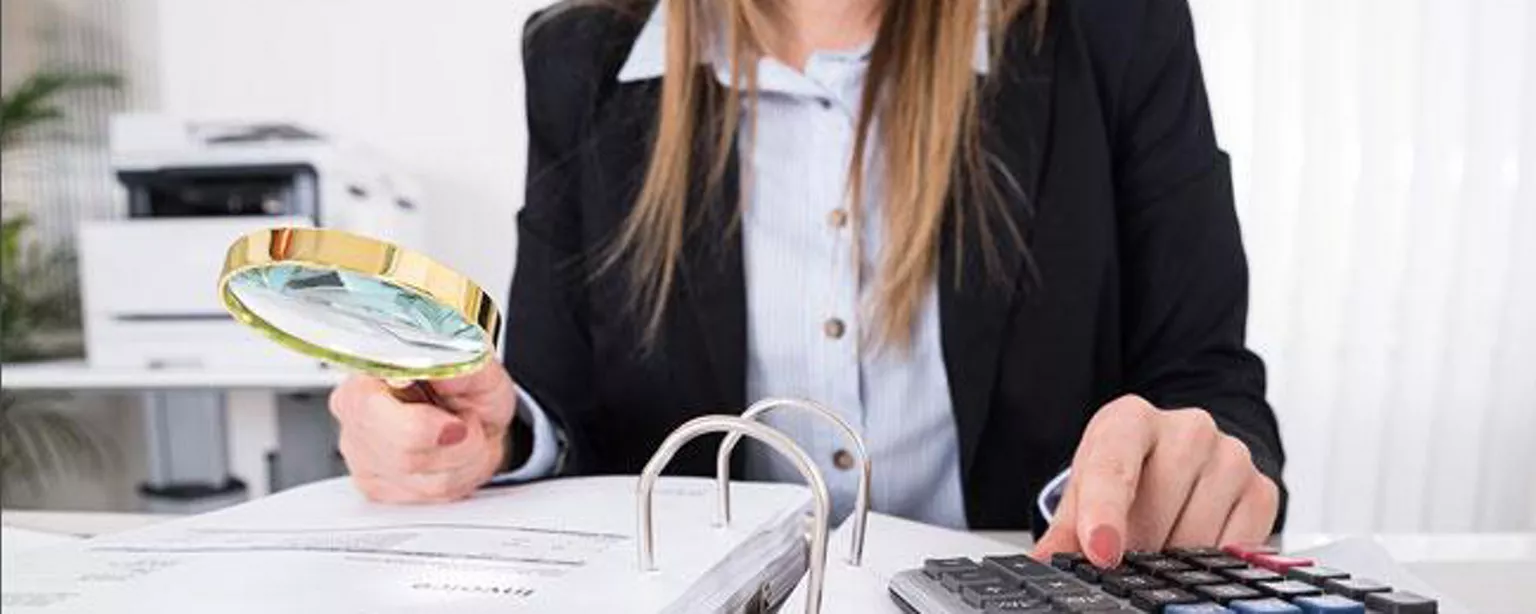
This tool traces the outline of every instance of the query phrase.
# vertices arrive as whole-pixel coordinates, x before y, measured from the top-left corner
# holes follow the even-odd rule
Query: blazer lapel
[[[742,237],[739,220],[739,162],[736,145],[732,143],[729,147],[726,169],[719,186],[712,193],[696,190],[689,204],[690,216],[696,211],[700,217],[689,222],[680,274],[682,285],[681,302],[694,319],[708,355],[711,380],[715,382],[720,400],[726,406],[714,409],[735,413],[746,408],[746,332],[747,322]],[[695,155],[696,162],[692,171],[695,185],[702,185],[709,170],[710,155]],[[694,147],[697,153],[713,149],[712,144],[700,142]]]
[[[738,161],[733,146],[724,178],[715,194],[704,194],[700,189],[690,195],[689,218],[675,286],[663,322],[658,358],[665,360],[691,393],[681,396],[689,402],[688,411],[738,411],[745,406],[746,296],[739,224],[733,223],[738,195]],[[654,119],[659,103],[659,80],[617,84],[606,109],[596,111],[602,119],[591,142],[596,156],[593,181],[603,192],[599,199],[614,203],[632,203],[641,189],[648,160]],[[615,233],[632,208],[627,205],[614,207],[612,219],[592,220],[595,226]],[[701,185],[709,167],[708,154],[702,154],[693,168],[694,185]],[[708,151],[701,140],[694,151]]]
[[[999,258],[989,269],[973,215],[966,216],[957,251],[954,215],[949,217],[943,234],[938,279],[939,302],[943,350],[961,449],[962,475],[969,475],[999,377],[998,366],[1011,312],[1033,275],[1028,253],[1017,249],[1008,230],[996,219],[990,220]],[[991,165],[991,178],[1028,245],[1034,216],[1045,203],[1040,203],[1041,174],[1049,149],[1052,56],[1055,52],[1054,27],[1047,27],[1048,34],[1037,53],[1030,36],[1012,35],[1002,56],[1006,60],[987,86],[983,107],[984,146]]]

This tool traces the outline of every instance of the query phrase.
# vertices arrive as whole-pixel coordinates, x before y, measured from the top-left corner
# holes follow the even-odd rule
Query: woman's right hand
[[[378,378],[353,376],[331,393],[329,407],[340,426],[339,449],[358,488],[371,500],[392,503],[425,503],[453,501],[467,497],[501,469],[507,453],[507,430],[515,412],[516,396],[513,381],[499,363],[491,363],[478,372],[457,378],[433,381],[429,384],[447,407],[436,406],[422,400],[402,401],[396,394],[408,397]]]

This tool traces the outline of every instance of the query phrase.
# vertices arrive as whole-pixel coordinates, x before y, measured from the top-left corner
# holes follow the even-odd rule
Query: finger
[[[380,503],[397,504],[418,504],[447,502],[453,500],[446,497],[431,497],[406,487],[395,481],[372,475],[362,474],[352,474],[352,480],[355,485],[369,500]]]
[[[371,388],[368,376],[354,375],[349,377],[333,389],[328,399],[328,408],[337,421],[344,424],[353,420],[360,412],[364,396]]]
[[[1254,473],[1248,482],[1227,520],[1217,544],[1239,544],[1264,543],[1269,537],[1278,513],[1279,499],[1279,489],[1266,475]]]
[[[1198,479],[1215,453],[1220,436],[1210,415],[1204,410],[1159,411],[1154,421],[1157,434],[1150,455],[1146,459],[1129,516],[1127,542],[1131,549],[1154,551],[1163,549],[1183,511],[1189,504]],[[1226,518],[1224,509],[1213,532],[1220,532],[1220,522]]]
[[[433,405],[402,402],[395,397],[384,383],[374,380],[369,390],[362,392],[361,410],[357,410],[350,423],[357,426],[359,434],[377,448],[406,452],[417,451],[430,451],[462,442],[468,436],[468,428],[463,419]]]
[[[412,474],[395,477],[391,481],[395,486],[412,496],[414,500],[426,502],[449,502],[464,499],[475,491],[480,482],[474,472],[466,469],[432,473]]]
[[[1063,522],[1059,521],[1052,523],[1046,532],[1036,544],[1032,554],[1033,558],[1048,564],[1054,554],[1067,552],[1080,552],[1081,548],[1077,541],[1075,524],[1071,522]]]
[[[457,471],[480,464],[482,458],[491,454],[485,448],[484,440],[471,436],[458,444],[433,451],[413,451],[381,450],[370,447],[365,443],[356,446],[363,449],[360,462],[354,466],[388,477],[392,477]]]
[[[355,436],[349,429],[344,429],[339,446],[350,468],[364,470],[386,476],[397,476],[455,471],[484,464],[499,465],[502,454],[501,436],[489,436],[480,422],[471,420],[465,423],[467,434],[459,443],[442,446],[429,450],[401,450],[389,442]]]
[[[1245,489],[1256,473],[1244,444],[1232,437],[1218,437],[1216,450],[1195,484],[1193,490],[1168,539],[1168,545],[1177,547],[1217,546],[1221,533]]]
[[[1076,529],[1078,542],[1091,562],[1102,569],[1117,566],[1123,553],[1129,512],[1138,488],[1144,461],[1150,449],[1153,437],[1152,407],[1139,397],[1127,396],[1107,404],[1090,424],[1085,437],[1085,447],[1073,468],[1073,479],[1078,489]]]
[[[1081,548],[1076,536],[1076,493],[1073,482],[1069,480],[1067,488],[1052,518],[1050,526],[1035,545],[1032,556],[1042,562],[1049,563],[1052,555],[1062,552],[1080,552]]]
[[[410,416],[421,412],[406,407],[412,404],[402,399],[402,391],[383,380],[366,376],[352,376],[334,389],[327,404],[340,425],[356,427],[359,435],[370,439],[379,436],[375,431],[386,433],[398,431],[402,424],[413,424],[419,420]],[[452,424],[456,421],[448,417],[427,415],[419,419],[427,422],[413,425],[423,428],[441,427],[448,431],[438,433],[444,444],[454,443],[462,439],[464,432]]]
[[[515,386],[503,366],[498,363],[489,363],[478,371],[464,376],[435,380],[430,385],[454,412],[472,414],[488,424],[503,426],[510,423],[516,400]]]
[[[440,394],[446,397],[477,396],[497,385],[497,371],[505,372],[499,363],[488,362],[477,370],[463,375],[433,380],[434,387]]]
[[[486,444],[490,442],[474,432],[468,441],[455,447],[465,452],[456,454],[443,454],[442,465],[438,469],[400,475],[396,477],[400,486],[424,499],[433,500],[457,500],[469,496],[482,484],[489,480],[499,466],[501,457],[499,451],[488,450]],[[478,422],[471,421],[471,429],[478,428]],[[455,461],[459,464],[447,464]]]

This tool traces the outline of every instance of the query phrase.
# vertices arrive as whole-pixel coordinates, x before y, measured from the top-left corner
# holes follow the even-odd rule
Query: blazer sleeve
[[[1280,486],[1281,500],[1276,530],[1283,524],[1287,496],[1282,477],[1284,456],[1275,415],[1265,398],[1265,368],[1260,358],[1244,345],[1249,284],[1247,264],[1235,210],[1228,159],[1216,144],[1187,0],[1146,0],[1138,4],[1142,18],[1127,30],[1130,42],[1112,102],[1110,123],[1115,161],[1120,257],[1122,267],[1124,364],[1128,390],[1139,393],[1161,408],[1199,407],[1209,411],[1222,431],[1246,443],[1256,468]]]
[[[538,402],[564,442],[563,460],[556,469],[562,473],[576,472],[590,451],[582,430],[571,428],[578,416],[589,415],[596,403],[592,388],[591,340],[589,335],[581,215],[575,195],[583,119],[596,77],[579,66],[580,50],[573,48],[571,17],[563,16],[540,24],[541,15],[531,17],[523,40],[528,147],[525,201],[517,219],[518,236],[515,269],[506,312],[504,363],[513,380]]]

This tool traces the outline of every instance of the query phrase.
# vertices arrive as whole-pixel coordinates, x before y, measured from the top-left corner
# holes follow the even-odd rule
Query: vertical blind
[[[107,138],[109,115],[124,109],[132,86],[133,37],[126,26],[129,0],[14,0],[20,23],[6,27],[7,36],[21,36],[29,63],[6,68],[30,72],[113,73],[129,83],[119,90],[101,88],[70,92],[56,99],[65,117],[28,136],[26,142],[7,152],[5,163],[6,201],[32,217],[37,238],[51,242],[71,240],[78,220],[116,215],[120,198],[110,166]],[[4,79],[8,86],[20,81],[24,75],[10,74]]]
[[[126,81],[120,89],[99,88],[68,92],[54,99],[64,117],[25,136],[22,142],[6,152],[0,172],[7,216],[26,214],[32,223],[26,239],[45,253],[55,249],[71,250],[78,221],[121,216],[122,196],[111,169],[107,135],[110,115],[125,109],[130,99],[149,88],[137,78],[152,73],[152,65],[143,61],[148,48],[140,27],[149,13],[144,10],[152,0],[7,0],[6,17],[14,21],[5,25],[7,48],[23,59],[7,59],[4,83],[8,89],[33,72],[110,73]],[[61,275],[31,281],[45,286],[34,291],[75,295],[74,281]]]
[[[1528,0],[1191,0],[1220,140],[1233,157],[1235,185],[1253,276],[1250,341],[1270,364],[1270,389],[1288,446],[1292,530],[1456,531],[1536,529],[1536,41],[1536,6]]]

